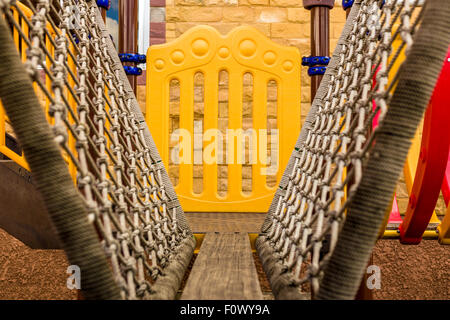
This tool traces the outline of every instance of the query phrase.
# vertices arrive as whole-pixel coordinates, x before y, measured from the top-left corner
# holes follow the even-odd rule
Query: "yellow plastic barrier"
[[[196,26],[171,43],[151,46],[147,56],[147,90],[146,119],[165,166],[169,166],[169,90],[171,81],[176,78],[180,84],[180,128],[189,136],[184,138],[192,141],[194,134],[194,77],[196,73],[202,73],[204,77],[204,112],[203,129],[205,133],[218,130],[218,103],[219,73],[224,69],[229,75],[228,128],[241,138],[242,132],[243,86],[243,77],[245,73],[251,73],[253,80],[253,99],[252,128],[257,134],[253,137],[257,142],[257,148],[259,156],[257,162],[252,165],[252,191],[248,194],[242,193],[242,164],[237,161],[228,161],[228,193],[223,197],[218,194],[217,136],[204,137],[204,142],[209,139],[209,145],[203,147],[204,154],[210,152],[209,160],[203,162],[203,192],[194,194],[193,185],[193,148],[191,144],[183,155],[183,160],[179,165],[179,183],[174,187],[185,211],[234,212],[266,212],[269,206],[300,131],[300,54],[296,48],[279,46],[251,27],[238,27],[224,37],[214,28],[206,26]],[[276,81],[278,90],[277,97],[277,124],[279,139],[278,151],[279,155],[277,178],[277,184],[272,187],[267,186],[265,171],[267,161],[265,152],[267,144],[267,135],[257,133],[267,131],[267,84],[272,80]],[[244,153],[242,139],[228,143],[227,154],[238,158]]]
[[[9,121],[0,102],[0,152],[24,168],[30,170],[28,165],[23,154],[18,154],[9,148],[6,144],[6,138],[7,126],[9,126]],[[16,29],[13,29],[13,33],[12,35],[17,48],[24,62],[26,58],[26,50],[28,46],[25,40],[21,37]],[[14,7],[12,12],[14,19],[20,26],[25,34],[28,35],[29,29],[28,25],[20,18],[19,13]],[[18,5],[27,17],[32,17],[32,11],[25,6],[20,3],[16,5]]]

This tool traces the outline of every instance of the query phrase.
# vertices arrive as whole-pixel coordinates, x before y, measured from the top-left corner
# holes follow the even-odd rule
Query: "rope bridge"
[[[195,241],[108,33],[94,0],[44,0],[24,1],[0,0],[0,96],[5,110],[23,149],[28,164],[71,264],[78,265],[83,273],[81,286],[85,299],[174,299],[193,252]],[[407,1],[356,0],[267,215],[256,243],[259,255],[275,296],[282,299],[323,298],[353,298],[388,208],[412,139],[431,95],[450,41],[450,8],[445,0],[427,1],[425,7],[417,7],[419,0]],[[11,31],[22,40],[19,48],[14,44]],[[46,102],[44,110],[35,92],[40,92]],[[379,126],[372,124],[377,116]]]
[[[439,29],[439,23],[427,23],[425,11],[417,7],[418,1],[360,1],[355,3],[322,83],[313,103],[278,191],[274,199],[257,244],[264,265],[276,295],[285,298],[301,298],[300,291],[310,291],[319,298],[353,298],[385,215],[384,209],[390,208],[393,191],[414,134],[435,83],[435,78],[424,79],[433,64],[439,73],[445,55],[433,62],[419,50],[431,50],[432,46],[420,49],[414,46],[414,38],[418,43]],[[399,62],[404,54],[409,58],[400,68]],[[373,124],[376,117],[381,125],[375,128]],[[436,5],[432,0],[428,7]]]

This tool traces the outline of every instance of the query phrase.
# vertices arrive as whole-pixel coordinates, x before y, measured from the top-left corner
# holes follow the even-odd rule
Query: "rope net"
[[[357,212],[352,206],[362,202],[362,196],[357,193],[366,170],[367,164],[376,144],[383,141],[378,135],[383,126],[403,70],[403,62],[407,60],[414,43],[416,33],[421,28],[424,11],[420,1],[377,0],[356,1],[331,61],[283,177],[257,241],[257,248],[276,297],[283,299],[318,297],[324,276],[328,272],[326,281],[341,276],[332,273],[327,267],[337,245],[346,217]],[[402,121],[411,126],[413,135],[420,118],[411,120],[407,114],[408,100],[404,100],[402,106],[406,108],[400,116],[403,120],[397,122],[398,129],[396,134],[403,135],[407,145],[406,151],[393,149],[392,153],[401,155],[389,182],[388,191],[383,193],[384,203],[378,203],[370,220],[363,222],[376,226],[376,220],[381,223],[394,191],[395,183],[400,171],[409,146],[408,133],[402,132]],[[346,267],[351,270],[353,255],[363,255],[363,267],[367,262],[369,256],[365,252],[352,252],[352,247],[347,247]],[[370,197],[377,198],[377,182],[375,178],[362,206],[370,211]],[[355,240],[359,235],[354,231],[364,224],[351,221],[347,225]],[[391,164],[380,161],[378,165],[379,176],[388,171]],[[346,298],[353,298],[360,283],[356,280],[356,287],[349,289]],[[376,231],[365,230],[371,235],[369,251],[376,240]],[[418,99],[419,94],[410,87],[409,100]],[[389,153],[389,149],[385,149],[383,153]],[[327,287],[331,291],[339,289]],[[443,57],[438,66],[442,66]],[[363,274],[361,269],[359,281]]]
[[[181,259],[186,266],[196,244],[183,213],[130,86],[109,35],[105,28],[95,1],[72,0],[52,1],[44,0],[26,1],[0,1],[3,14],[19,43],[25,68],[34,83],[35,91],[39,91],[57,142],[69,167],[78,190],[83,197],[89,221],[94,225],[120,292],[120,297],[130,299],[156,297],[173,298],[185,269],[184,265],[177,272],[175,284],[168,294],[156,292],[156,283],[160,277],[168,275],[168,268],[174,260]]]

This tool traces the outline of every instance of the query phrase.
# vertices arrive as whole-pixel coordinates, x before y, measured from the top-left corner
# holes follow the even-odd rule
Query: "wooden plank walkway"
[[[236,232],[259,233],[262,225],[266,216],[266,213],[215,213],[193,212],[187,212],[185,214],[191,228],[194,233],[217,232]]]
[[[182,300],[264,300],[258,279],[257,272],[252,255],[249,238],[247,234],[242,232],[227,233],[220,233],[219,232],[206,234],[199,252],[181,297]]]

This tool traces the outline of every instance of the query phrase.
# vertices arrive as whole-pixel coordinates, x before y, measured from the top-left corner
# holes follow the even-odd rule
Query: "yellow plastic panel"
[[[225,36],[210,26],[196,26],[171,43],[150,46],[147,57],[147,101],[146,119],[165,166],[169,166],[169,90],[171,80],[176,79],[180,81],[180,128],[186,133],[180,141],[185,139],[193,141],[193,128],[194,74],[201,72],[205,78],[204,91],[204,133],[210,129],[218,130],[218,81],[220,71],[225,70],[229,74],[228,95],[228,129],[234,129],[238,137],[242,132],[243,80],[244,74],[249,73],[253,76],[253,96],[252,129],[257,133],[257,161],[252,164],[252,192],[243,194],[242,189],[242,163],[236,161],[244,151],[241,139],[235,139],[233,144],[227,144],[228,190],[226,196],[222,197],[217,193],[217,161],[203,161],[203,192],[198,194],[193,192],[193,146],[183,152],[179,166],[179,183],[175,186],[175,190],[185,211],[221,212],[267,212],[277,186],[268,187],[266,183],[266,158],[263,154],[267,147],[267,140],[262,132],[267,132],[267,84],[272,80],[277,83],[277,125],[279,141],[278,146],[278,170],[276,174],[278,183],[300,132],[300,63],[301,59],[298,48],[279,46],[251,27],[238,27]],[[203,152],[217,146],[216,136],[203,137]],[[217,157],[217,148],[215,154],[209,159]]]

